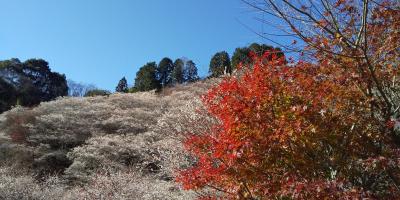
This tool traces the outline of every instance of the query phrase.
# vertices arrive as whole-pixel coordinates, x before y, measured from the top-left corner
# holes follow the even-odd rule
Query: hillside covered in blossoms
[[[258,40],[234,27],[231,22],[237,1],[183,1],[178,5],[160,1],[151,5],[146,1],[129,1],[113,4],[97,1],[82,9],[80,2],[69,0],[66,7],[53,5],[48,2],[42,4],[4,3],[6,16],[0,11],[0,21],[13,28],[1,30],[0,43],[4,34],[10,42],[0,45],[0,51],[9,57],[0,62],[0,200],[94,199],[143,200],[173,199],[304,200],[398,200],[400,195],[400,0],[240,0],[240,5],[250,9],[261,27],[260,31],[251,31],[255,24],[239,23],[258,36]],[[66,19],[55,32],[44,31],[43,24],[59,25],[49,16]],[[68,42],[55,46],[61,38],[68,40],[76,45],[68,50]],[[50,6],[45,15],[38,17],[36,10],[43,9],[43,5]],[[95,81],[104,88],[75,80]],[[78,17],[69,24],[70,18],[75,11]],[[78,35],[69,34],[71,30],[80,30]],[[133,77],[126,76],[127,71],[137,74]],[[17,5],[26,9],[12,9]],[[22,32],[13,30],[23,26]],[[134,72],[126,67],[134,65]],[[65,33],[63,38],[53,37]],[[152,9],[151,15],[144,8]],[[39,54],[48,60],[37,58]],[[27,48],[35,42],[34,48]]]
[[[206,80],[187,85],[183,85],[158,93],[153,91],[130,94],[117,93],[107,96],[85,97],[67,97],[44,103],[34,108],[16,107],[0,116],[0,154],[1,161],[0,186],[0,199],[98,199],[102,198],[113,199],[191,199],[195,197],[193,192],[182,191],[174,179],[174,174],[180,167],[186,167],[191,163],[183,152],[180,133],[192,131],[195,125],[199,130],[207,128],[206,121],[211,120],[196,114],[196,110],[200,103],[199,96],[218,80]]]

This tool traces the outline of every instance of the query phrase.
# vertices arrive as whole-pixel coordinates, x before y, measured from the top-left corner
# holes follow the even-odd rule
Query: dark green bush
[[[95,90],[91,90],[87,92],[84,96],[87,97],[102,96],[108,96],[112,93],[106,90],[96,89]]]

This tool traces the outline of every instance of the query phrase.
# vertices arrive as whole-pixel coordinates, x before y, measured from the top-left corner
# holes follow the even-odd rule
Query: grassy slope
[[[8,184],[0,184],[0,198],[13,199],[72,199],[97,198],[106,197],[106,199],[193,199],[194,193],[181,191],[173,180],[174,172],[179,168],[189,165],[187,158],[182,151],[181,136],[176,133],[190,132],[194,129],[201,130],[207,128],[202,120],[210,121],[194,112],[201,104],[199,98],[216,80],[209,80],[165,89],[160,95],[153,92],[146,92],[131,94],[114,94],[107,97],[73,98],[62,98],[55,101],[44,103],[33,109],[16,108],[0,116],[0,161],[11,164],[1,166],[0,182]],[[50,166],[61,157],[67,157],[72,163],[67,168],[63,168],[59,176],[48,179],[41,184],[37,184],[32,174],[38,174],[51,171]],[[21,126],[25,128],[28,143],[20,144],[10,144],[10,138],[3,133],[7,130],[11,133],[15,126]],[[4,121],[11,116],[22,118],[26,116],[34,116],[34,121],[25,122],[16,125],[12,120]],[[18,163],[29,163],[22,166],[27,168],[27,173],[18,173]],[[28,158],[24,154],[34,155]]]

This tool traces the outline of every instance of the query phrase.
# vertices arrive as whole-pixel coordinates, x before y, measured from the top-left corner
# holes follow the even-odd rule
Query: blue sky
[[[244,46],[254,42],[263,42],[268,43],[240,23],[246,24],[257,32],[267,28],[253,18],[260,16],[239,0],[0,0],[0,60],[15,58],[23,60],[30,58],[42,58],[48,61],[52,70],[65,74],[68,78],[78,82],[93,83],[99,87],[113,91],[119,80],[124,76],[128,79],[129,84],[132,84],[137,70],[146,63],[150,61],[158,62],[164,57],[175,59],[183,56],[193,60],[198,65],[200,76],[205,76],[208,72],[209,61],[213,54],[219,51],[225,50],[231,55],[236,47]]]

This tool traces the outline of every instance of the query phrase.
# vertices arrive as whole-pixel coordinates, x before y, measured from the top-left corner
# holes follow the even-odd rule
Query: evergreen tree
[[[31,106],[36,105],[43,101],[49,101],[61,96],[66,96],[68,93],[68,88],[66,79],[64,75],[51,71],[47,61],[40,59],[30,59],[24,62],[22,62],[17,59],[10,59],[12,60],[0,61],[0,77],[8,84],[17,91],[17,101],[23,106]]]
[[[172,79],[171,75],[174,68],[174,66],[173,62],[170,58],[164,57],[160,62],[157,69],[157,77],[162,87],[164,87],[172,83]]]
[[[196,65],[195,64],[192,60],[188,60],[190,61],[187,61],[185,66],[184,73],[185,82],[194,82],[198,80],[199,78]]]
[[[271,54],[277,54],[279,58],[280,57],[284,55],[281,49],[277,48],[264,44],[252,43],[250,46],[246,47],[236,48],[234,53],[232,57],[232,69],[236,69],[239,64],[241,63],[245,66],[250,66],[248,65],[252,63],[252,59],[250,55],[250,52],[254,53],[256,56],[261,57],[266,51],[271,52]],[[273,58],[270,56],[266,59],[270,60]]]
[[[157,77],[157,64],[154,62],[150,62],[140,68],[136,75],[134,87],[136,92],[137,91],[147,91],[155,89],[160,89],[161,85],[160,82]]]
[[[65,75],[62,75],[51,71],[48,62],[42,59],[29,59],[23,63],[23,67],[22,71],[25,77],[29,79],[33,85],[33,87],[39,90],[40,95],[40,101],[49,101],[54,99],[59,96],[68,96],[68,88],[66,79]]]
[[[171,75],[172,77],[172,83],[175,84],[181,84],[185,81],[184,72],[184,63],[182,59],[176,59],[174,63],[174,68]]]
[[[119,82],[116,88],[116,92],[118,92],[127,93],[128,91],[129,90],[127,81],[125,77],[123,77]]]
[[[251,57],[249,56],[250,52],[250,49],[247,47],[239,47],[241,48],[236,48],[232,57],[232,65],[233,69],[236,69],[240,63],[245,66],[247,66],[250,62],[251,64]]]
[[[211,77],[218,77],[226,73],[230,73],[232,72],[230,59],[228,53],[224,51],[223,51],[215,54],[212,58],[210,62],[209,71]]]

